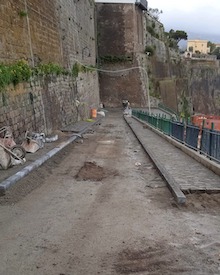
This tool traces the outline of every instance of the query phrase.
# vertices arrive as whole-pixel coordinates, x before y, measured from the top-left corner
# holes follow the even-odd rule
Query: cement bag
[[[8,169],[11,164],[11,158],[10,154],[5,151],[5,149],[0,146],[0,165],[4,170]]]

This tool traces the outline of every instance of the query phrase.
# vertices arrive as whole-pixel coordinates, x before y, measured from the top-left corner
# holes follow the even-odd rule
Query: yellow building
[[[187,43],[187,50],[188,52],[197,53],[208,54],[210,51],[210,49],[207,44],[208,44],[208,40],[188,40]]]

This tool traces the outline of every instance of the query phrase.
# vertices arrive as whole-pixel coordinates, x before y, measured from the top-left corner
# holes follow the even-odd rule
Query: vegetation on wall
[[[117,55],[119,56],[111,55],[108,55],[104,56],[100,56],[99,59],[100,63],[117,63],[131,61],[133,60],[133,57],[130,55]]]
[[[23,61],[19,61],[15,63],[8,65],[0,64],[0,89],[2,89],[11,84],[17,85],[19,82],[28,81],[32,75],[32,71],[28,64]]]
[[[180,117],[185,120],[188,121],[188,118],[189,120],[191,114],[190,113],[190,109],[189,102],[185,95],[183,94],[182,93],[180,104],[181,107],[179,108],[181,109],[180,112]]]
[[[159,16],[163,13],[163,11],[158,9],[159,8],[149,8],[148,11],[150,16],[156,20],[158,21],[159,20]]]
[[[28,15],[26,11],[22,10],[20,11],[18,12],[20,13],[18,13],[20,17],[26,17]]]
[[[32,74],[33,76],[36,75],[42,76],[47,75],[56,75],[56,76],[69,74],[69,72],[59,65],[54,63],[48,63],[46,64],[40,64],[34,68],[32,70]]]
[[[79,73],[83,73],[90,72],[96,70],[96,67],[91,65],[89,66],[84,66],[76,62],[76,63],[73,64],[71,74],[73,78],[74,78],[78,77]]]
[[[156,19],[152,16],[153,15],[149,13],[145,15],[146,25],[146,36],[147,38],[149,34],[159,40],[164,41],[164,28],[162,23],[161,23]]]
[[[150,34],[158,39],[159,39],[159,34],[156,32],[155,31],[153,27],[151,26],[147,26],[146,28],[147,30]]]
[[[150,96],[155,97],[153,98],[161,99],[161,96],[159,86],[159,81],[157,80],[152,76],[150,76],[149,79],[149,86]]]
[[[78,77],[79,71],[80,73],[80,68],[78,63],[75,63],[72,67],[72,75],[74,78]]]
[[[24,60],[20,60],[15,63],[11,64],[0,64],[0,91],[1,91],[9,85],[11,84],[16,85],[19,83],[23,82],[27,82],[31,80],[32,78],[40,76],[44,76],[53,75],[57,76],[64,75],[69,75],[73,77],[74,78],[78,77],[78,75],[81,71],[83,73],[94,70],[95,68],[96,67],[92,66],[85,67],[77,63],[74,64],[71,72],[57,64],[53,63],[41,64],[33,68],[29,66],[27,62]]]
[[[155,48],[151,46],[147,45],[145,48],[145,54],[147,54],[149,56],[153,56],[155,52]]]

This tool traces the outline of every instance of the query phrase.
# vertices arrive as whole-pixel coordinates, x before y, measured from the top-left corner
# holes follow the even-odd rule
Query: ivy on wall
[[[11,65],[0,64],[0,88],[1,90],[7,86],[11,84],[17,85],[19,82],[28,81],[32,75],[32,71],[28,64],[23,61],[19,61]]]
[[[73,66],[71,71],[68,70],[55,63],[40,64],[32,69],[25,60],[20,60],[15,63],[11,64],[0,64],[0,91],[4,90],[4,88],[5,88],[11,84],[16,85],[19,83],[23,82],[27,82],[31,80],[31,78],[33,78],[37,76],[44,76],[53,75],[57,76],[62,75],[69,75],[73,77],[75,79],[81,71],[83,73],[95,70],[95,66],[86,66],[88,67],[83,66],[76,62]]]
[[[96,70],[96,67],[91,65],[89,66],[84,66],[76,62],[77,63],[73,64],[72,69],[72,77],[74,78],[78,77],[78,76],[80,72],[83,73],[84,73]]]
[[[99,59],[102,64],[102,62],[105,63],[116,63],[125,62],[132,61],[133,59],[133,57],[129,55],[121,55],[117,56],[113,55],[107,55],[105,56],[100,56]]]

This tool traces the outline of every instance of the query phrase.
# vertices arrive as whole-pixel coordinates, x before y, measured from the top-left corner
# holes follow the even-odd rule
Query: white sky
[[[164,26],[166,31],[169,31],[171,29],[177,30],[181,30],[185,31],[188,35],[188,39],[202,39],[209,40],[215,43],[220,43],[220,0],[159,0],[148,0],[148,7],[153,8],[157,8],[163,12],[160,16],[160,21]],[[94,0],[97,2],[103,2],[126,3],[135,3],[137,0]]]
[[[207,36],[220,37],[220,0],[185,0],[181,1],[177,0],[148,0],[148,7],[157,8],[163,11],[163,14],[160,15],[160,20],[164,25],[167,32],[171,29],[178,30],[183,30],[188,33],[192,33],[196,34],[201,35],[203,39]],[[201,38],[199,37],[193,37],[196,38]]]

